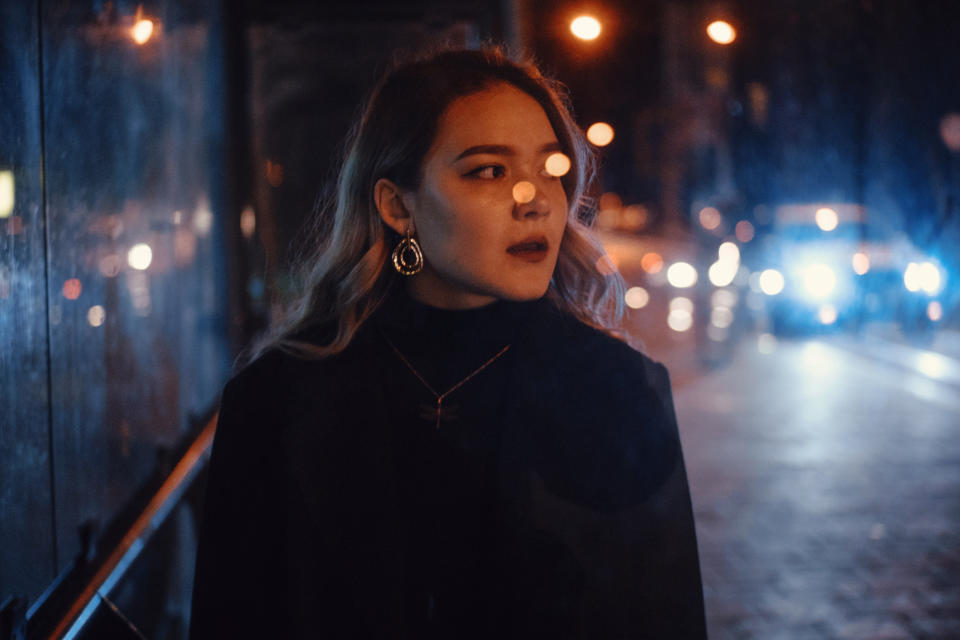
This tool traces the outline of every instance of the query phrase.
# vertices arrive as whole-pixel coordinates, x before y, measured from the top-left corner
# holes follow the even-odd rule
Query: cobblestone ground
[[[950,379],[931,377],[871,343],[844,344],[835,340],[782,342],[769,354],[758,353],[754,339],[744,339],[728,365],[708,373],[675,375],[675,396],[696,511],[710,638],[831,639],[960,638],[960,386]]]

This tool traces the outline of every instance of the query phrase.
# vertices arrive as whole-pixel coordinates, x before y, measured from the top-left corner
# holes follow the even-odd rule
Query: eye
[[[467,173],[467,175],[473,177],[481,179],[496,179],[504,176],[506,172],[505,167],[498,165],[484,165]]]

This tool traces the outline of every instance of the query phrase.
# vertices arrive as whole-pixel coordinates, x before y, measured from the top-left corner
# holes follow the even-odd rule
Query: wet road
[[[960,638],[960,358],[872,338],[833,337],[778,342],[770,353],[760,353],[754,336],[741,335],[727,364],[709,371],[697,368],[694,345],[679,343],[659,352],[656,344],[649,350],[674,370],[674,389],[697,521],[711,638],[805,639],[810,638]]]

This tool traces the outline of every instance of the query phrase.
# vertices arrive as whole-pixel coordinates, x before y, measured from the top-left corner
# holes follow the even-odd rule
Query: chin
[[[543,283],[533,285],[528,282],[518,286],[505,288],[500,291],[496,297],[501,299],[515,302],[519,302],[535,300],[543,297],[546,293],[549,287],[549,279]]]

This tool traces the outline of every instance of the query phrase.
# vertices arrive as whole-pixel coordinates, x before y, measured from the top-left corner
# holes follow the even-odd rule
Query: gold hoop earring
[[[405,276],[411,276],[417,274],[422,270],[424,262],[421,248],[414,237],[413,239],[409,227],[406,232],[406,236],[398,242],[392,253],[392,260],[396,271]]]

